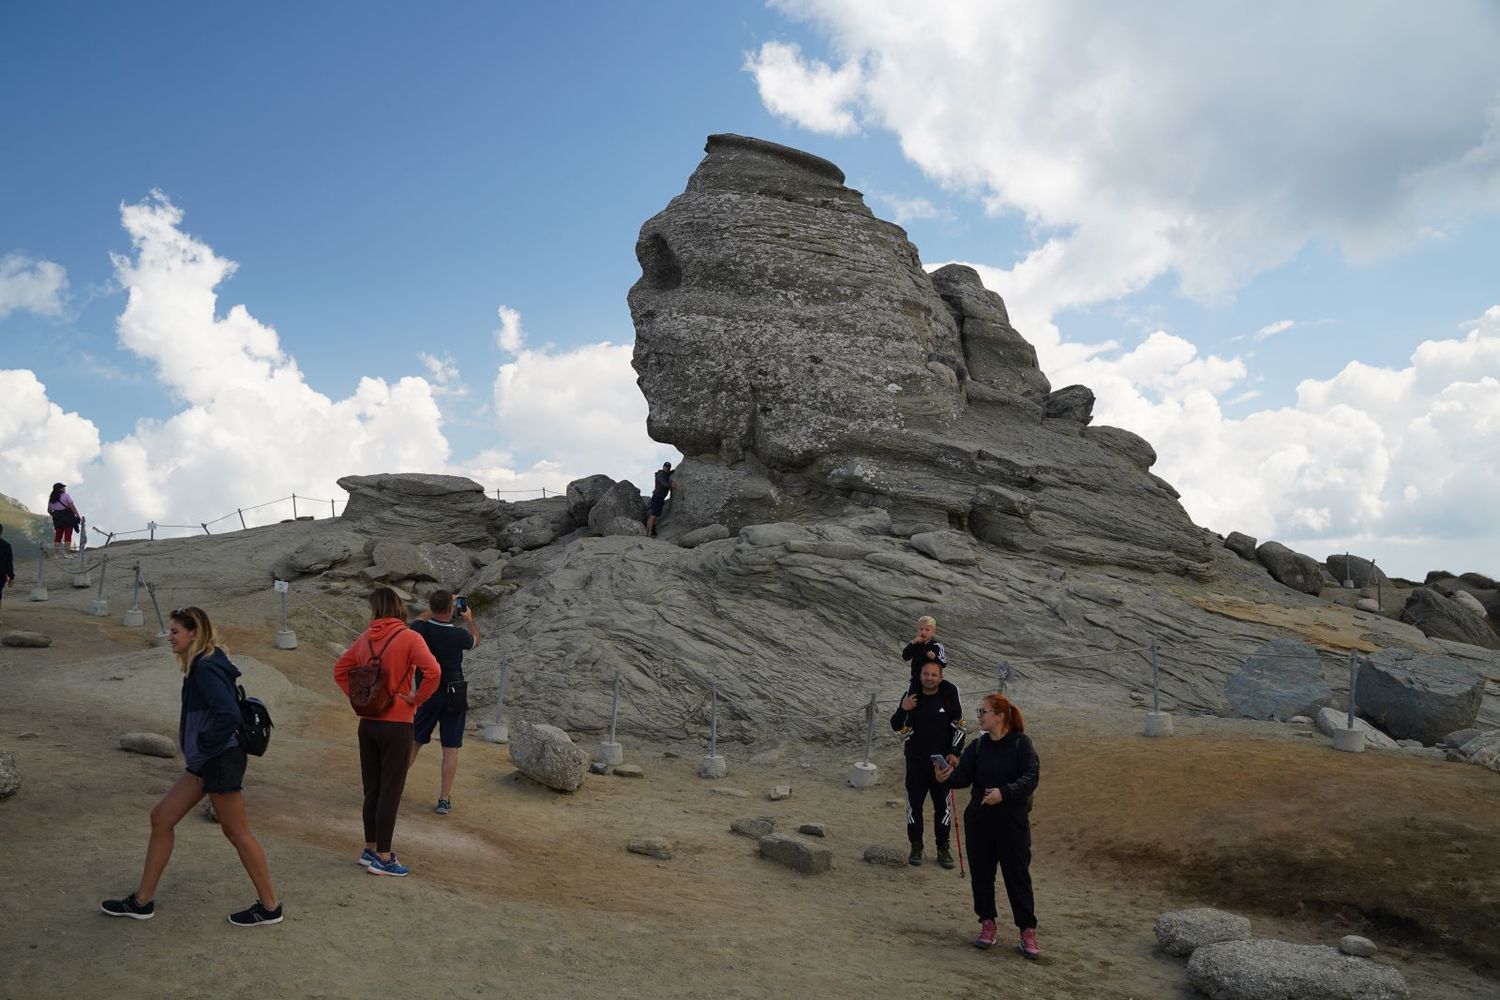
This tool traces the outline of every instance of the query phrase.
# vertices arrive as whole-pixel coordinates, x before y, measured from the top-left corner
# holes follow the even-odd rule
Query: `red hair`
[[[992,712],[1006,718],[1010,730],[1019,733],[1025,732],[1024,719],[1019,709],[1014,705],[1002,694],[993,693],[984,697],[983,704]]]

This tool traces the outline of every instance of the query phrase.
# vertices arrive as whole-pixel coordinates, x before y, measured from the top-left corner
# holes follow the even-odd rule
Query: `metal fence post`
[[[873,745],[874,725],[877,697],[876,693],[872,692],[866,711],[866,717],[867,726],[864,759],[868,764],[871,760]]]
[[[1349,692],[1346,728],[1355,729],[1356,703],[1356,689],[1358,666],[1357,650],[1351,649],[1349,667]]]
[[[149,521],[148,524],[149,540],[154,542],[156,528],[158,527],[157,523],[153,521]]]
[[[709,753],[702,761],[699,774],[702,778],[719,778],[727,775],[727,764],[723,757],[717,754],[717,683],[710,681],[710,730]]]
[[[1354,583],[1352,576],[1352,565],[1349,552],[1346,549],[1345,566],[1345,571],[1343,583],[1344,588],[1349,589],[1353,589]]]
[[[293,509],[294,521],[298,515],[297,504],[297,497],[295,493],[292,493],[291,498]]]
[[[623,763],[623,749],[616,739],[617,720],[619,700],[620,674],[616,669],[613,674],[610,716],[607,741],[600,744],[596,753],[596,760],[607,768],[612,768]]]
[[[139,604],[139,594],[141,581],[140,564],[138,560],[132,567],[133,577],[131,606],[124,614],[122,621],[123,627],[141,627],[144,622],[144,616]]]
[[[1162,712],[1160,704],[1159,663],[1159,645],[1157,639],[1153,637],[1149,646],[1152,672],[1152,710],[1146,717],[1143,734],[1149,737],[1164,737],[1173,735],[1173,723],[1171,714]]]
[[[1159,657],[1157,640],[1153,638],[1151,642],[1150,649],[1152,672],[1153,700],[1153,713],[1160,713],[1159,680]]]
[[[109,555],[106,551],[102,556],[99,567],[100,572],[95,599],[91,601],[86,610],[87,614],[94,616],[104,616],[108,614],[108,603],[103,594],[105,580]]]
[[[159,645],[167,639],[168,630],[159,605],[154,584],[148,580],[146,586],[154,611],[159,623],[160,630],[154,639]]]
[[[503,721],[503,713],[508,687],[508,662],[502,651],[499,667],[499,678],[495,708],[494,721],[486,725],[483,732],[483,737],[486,741],[494,743],[508,743],[508,726]]]
[[[247,528],[242,509],[237,508],[237,512],[243,531]]]
[[[36,583],[31,591],[30,600],[36,602],[48,601],[49,597],[44,580],[44,569],[46,549],[39,543],[37,557],[37,574]]]
[[[1356,729],[1356,690],[1359,665],[1357,649],[1350,648],[1348,708],[1346,718],[1346,726],[1342,729],[1334,729],[1332,736],[1332,748],[1343,752],[1358,753],[1363,752],[1365,748],[1365,732],[1361,729]]]
[[[335,504],[334,500],[330,499],[330,516],[331,518],[336,516]]]
[[[848,779],[848,785],[857,788],[865,788],[874,785],[878,779],[878,767],[872,762],[874,728],[877,705],[877,693],[873,691],[866,707],[866,735],[864,760],[853,763]]]
[[[1006,690],[1008,681],[1011,676],[1011,670],[1008,660],[1001,660],[997,666],[997,683],[996,692],[1004,694]]]
[[[286,605],[287,595],[290,588],[287,580],[276,579],[272,585],[278,595],[280,608],[280,627],[275,636],[274,644],[277,649],[288,650],[297,648],[297,639],[295,631],[291,630],[288,623]]]
[[[1380,578],[1376,571],[1376,561],[1372,559],[1370,575],[1376,584],[1377,594],[1376,602],[1377,604],[1377,613],[1383,613],[1383,588],[1380,581]]]

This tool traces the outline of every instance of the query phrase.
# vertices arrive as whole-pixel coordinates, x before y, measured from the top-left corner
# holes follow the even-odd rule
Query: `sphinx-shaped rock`
[[[1207,573],[1213,555],[1169,486],[1146,471],[1156,456],[1147,443],[1129,432],[1091,427],[1093,393],[1079,385],[1052,392],[1029,344],[1010,325],[1004,304],[970,268],[950,265],[929,276],[902,229],[875,217],[833,164],[802,152],[752,138],[716,134],[683,193],[643,225],[636,249],[643,273],[628,295],[637,335],[633,363],[649,406],[648,433],[687,456],[675,471],[670,529],[675,535],[718,522],[735,531],[747,524],[837,516],[853,504],[886,508],[894,520],[968,531],[986,542],[1048,558],[1180,573]]]
[[[459,545],[488,546],[499,525],[495,523],[497,504],[486,496],[481,485],[463,477],[423,474],[382,474],[367,476],[346,476],[336,481],[350,496],[341,517],[344,523],[361,533],[381,538],[413,542],[442,541]]]

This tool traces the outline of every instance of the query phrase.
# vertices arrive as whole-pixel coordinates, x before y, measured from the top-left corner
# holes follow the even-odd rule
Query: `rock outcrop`
[[[1303,643],[1286,639],[1274,639],[1247,658],[1242,669],[1230,678],[1226,686],[1226,698],[1237,714],[1246,718],[1286,720],[1296,716],[1313,716],[1332,700],[1332,691],[1322,677],[1320,661],[1315,649]]]
[[[337,483],[350,495],[341,517],[344,524],[373,537],[419,542],[428,541],[445,541],[464,546],[488,546],[499,529],[497,504],[487,497],[479,484],[463,477],[421,474],[383,474],[370,476],[344,476]]]
[[[1374,654],[1361,664],[1356,683],[1356,711],[1394,738],[1419,740],[1428,746],[1442,741],[1448,733],[1471,726],[1476,718],[1483,699],[1484,679],[1467,666],[1451,658],[1396,649],[1385,649]]]
[[[1370,560],[1357,556],[1342,554],[1328,556],[1324,564],[1327,570],[1339,585],[1349,582],[1356,588],[1380,588],[1389,592],[1393,586],[1389,578]]]
[[[1307,594],[1315,595],[1320,593],[1323,585],[1323,567],[1316,559],[1293,550],[1278,542],[1269,541],[1256,548],[1256,558],[1278,582]]]
[[[1500,648],[1500,636],[1490,625],[1486,617],[1475,613],[1473,608],[1451,597],[1446,596],[1435,588],[1421,587],[1411,591],[1402,610],[1402,619],[1416,625],[1425,635],[1491,648]]]

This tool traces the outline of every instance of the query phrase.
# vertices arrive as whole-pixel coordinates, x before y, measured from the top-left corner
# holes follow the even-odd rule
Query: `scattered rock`
[[[870,845],[863,854],[864,861],[871,864],[900,868],[907,868],[908,851],[884,845]]]
[[[1477,737],[1484,735],[1482,730],[1475,728],[1467,728],[1454,731],[1446,735],[1442,742],[1449,747],[1460,748]]]
[[[1248,940],[1251,934],[1251,923],[1246,917],[1209,907],[1199,907],[1161,914],[1155,919],[1154,930],[1159,945],[1166,953],[1177,956],[1188,956],[1201,946],[1217,942]]]
[[[474,554],[471,558],[472,564],[477,568],[481,568],[489,566],[493,564],[500,559],[503,553],[500,549],[493,547],[488,547]]]
[[[38,632],[17,630],[6,633],[0,640],[0,644],[7,647],[28,648],[44,648],[50,646],[52,641],[50,636]]]
[[[1224,543],[1225,547],[1247,561],[1256,561],[1257,538],[1234,530],[1225,539]]]
[[[1379,950],[1371,939],[1356,935],[1348,935],[1341,938],[1338,949],[1341,953],[1356,957],[1371,957]]]
[[[624,763],[615,766],[612,773],[616,776],[628,778],[644,778],[644,771],[640,766],[635,764]]]
[[[750,796],[748,792],[744,790],[725,786],[714,785],[709,788],[710,793],[726,797],[735,798],[749,798]]]
[[[638,837],[630,840],[627,845],[627,850],[632,853],[640,854],[660,860],[671,860],[673,856],[673,848],[667,840],[660,838],[642,838]]]
[[[142,754],[166,758],[176,757],[176,745],[170,737],[148,732],[130,732],[122,735],[119,739],[119,747],[124,750]]]
[[[1290,639],[1272,639],[1248,657],[1240,671],[1230,677],[1225,690],[1227,701],[1239,716],[1256,719],[1285,719],[1295,715],[1311,716],[1332,700],[1332,692],[1322,677],[1320,661],[1316,652],[1311,646]]]
[[[922,533],[911,536],[908,543],[911,548],[942,563],[957,565],[974,565],[978,563],[978,556],[973,536],[953,531],[941,531]]]
[[[1500,731],[1490,731],[1471,739],[1457,752],[1466,762],[1485,767],[1493,771],[1500,772]]]
[[[1396,969],[1344,955],[1327,946],[1294,944],[1277,940],[1259,939],[1211,943],[1196,950],[1188,962],[1188,979],[1193,987],[1214,1000],[1400,1000],[1410,996],[1405,982]]]
[[[635,518],[622,516],[611,518],[598,527],[598,533],[602,536],[634,536],[643,537],[647,534],[643,523]]]
[[[1323,567],[1315,558],[1294,551],[1278,542],[1271,541],[1263,544],[1256,549],[1256,558],[1278,582],[1304,593],[1315,595],[1320,593],[1323,586]]]
[[[761,857],[781,863],[805,875],[811,875],[829,871],[832,866],[833,859],[831,850],[796,835],[772,833],[761,837],[759,841],[759,853]]]
[[[1319,710],[1316,717],[1316,723],[1318,730],[1331,739],[1335,731],[1347,728],[1347,711],[1326,707]],[[1395,740],[1356,715],[1354,728],[1365,733],[1365,741],[1368,746],[1381,749],[1395,749],[1398,745]]]
[[[786,799],[790,797],[792,793],[792,786],[783,784],[774,786],[768,794],[768,798],[772,801],[777,801]]]
[[[691,549],[703,544],[728,538],[732,535],[727,526],[719,523],[713,523],[702,527],[694,529],[683,534],[677,541],[680,546]]]
[[[760,816],[758,817],[745,817],[734,820],[730,826],[731,831],[737,834],[758,839],[774,833],[775,819],[769,816]]]
[[[567,531],[554,518],[546,515],[539,514],[521,518],[506,524],[499,534],[500,545],[505,549],[518,548],[524,551],[541,548],[551,543]]]
[[[1427,745],[1438,743],[1451,731],[1472,726],[1483,700],[1484,679],[1468,666],[1451,658],[1399,649],[1383,649],[1362,661],[1356,683],[1358,712],[1396,739],[1416,739]]]
[[[601,775],[607,775],[611,773],[612,769],[611,765],[600,761],[590,762],[589,769],[590,773]]]
[[[0,750],[0,799],[5,799],[15,794],[21,787],[21,779],[15,756],[11,751]]]
[[[1500,648],[1500,637],[1484,617],[1477,616],[1465,605],[1433,588],[1419,587],[1409,593],[1400,619],[1414,624],[1427,636],[1491,648]]]
[[[1312,718],[1302,715],[1298,715],[1286,720],[1289,724],[1306,725],[1312,725],[1314,721]]]
[[[557,790],[571,792],[582,786],[590,762],[589,756],[571,740],[563,730],[551,725],[537,725],[521,722],[513,727],[508,747],[511,758],[520,772],[533,780]]]
[[[888,808],[898,808],[907,804],[903,799],[888,799],[885,803]]]
[[[1357,600],[1355,606],[1357,610],[1373,614],[1381,613],[1381,606],[1374,598],[1362,598]]]

